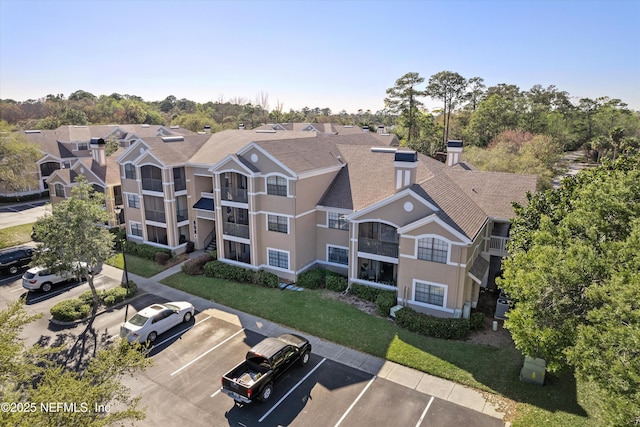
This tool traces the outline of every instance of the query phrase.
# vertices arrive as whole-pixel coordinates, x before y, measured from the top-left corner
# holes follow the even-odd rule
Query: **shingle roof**
[[[338,151],[330,138],[302,138],[300,139],[294,139],[261,141],[257,142],[258,145],[277,159],[294,172],[298,174],[314,170],[322,169],[333,166],[340,166],[344,163],[339,159],[339,155]]]

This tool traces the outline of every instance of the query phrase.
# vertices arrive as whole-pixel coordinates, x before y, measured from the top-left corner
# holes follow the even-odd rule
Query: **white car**
[[[163,333],[175,326],[183,322],[189,322],[193,317],[195,311],[194,307],[191,303],[183,301],[176,302],[157,303],[147,307],[140,311],[121,326],[120,335],[123,338],[127,338],[129,342],[154,342],[159,334]]]
[[[27,270],[22,277],[22,287],[30,291],[39,290],[45,292],[49,292],[54,285],[72,280],[73,279],[77,279],[72,272],[61,272],[55,273],[44,267],[34,267]],[[87,265],[82,262],[83,267]]]

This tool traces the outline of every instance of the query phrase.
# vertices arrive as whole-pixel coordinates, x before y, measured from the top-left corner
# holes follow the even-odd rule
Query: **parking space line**
[[[207,316],[206,318],[199,321],[192,326],[188,328],[181,332],[182,333],[183,333],[193,328],[203,322],[210,319],[211,317],[212,316]],[[119,333],[118,333],[111,336],[106,339],[107,342],[110,342],[115,338],[119,336]],[[165,342],[163,341],[157,345],[160,345]],[[167,338],[169,339],[173,338],[171,337],[172,338]],[[178,335],[180,334],[175,334]]]
[[[434,399],[434,396],[432,396],[427,405],[424,411],[418,421],[416,425],[416,427],[419,427],[424,419]]]
[[[208,354],[209,353],[233,338],[245,330],[245,328],[242,328],[242,329],[238,331],[223,341],[207,351],[191,361],[177,370],[170,374],[173,376],[197,361]]]
[[[218,389],[217,391],[213,393],[210,397],[214,397],[215,396],[221,392],[221,389]]]
[[[309,372],[292,388],[288,392],[268,411],[257,421],[261,422],[273,411],[300,385],[317,369],[327,360],[324,358]]]
[[[357,397],[352,403],[343,415],[338,421],[335,425],[334,427],[338,427],[344,420],[349,413],[355,406],[357,403],[361,398],[377,377],[375,374],[365,387],[360,393]]]

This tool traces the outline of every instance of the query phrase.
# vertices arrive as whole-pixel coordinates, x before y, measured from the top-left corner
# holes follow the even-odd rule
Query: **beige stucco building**
[[[217,133],[181,134],[165,127],[153,134],[128,139],[117,153],[101,162],[99,138],[86,147],[93,157],[75,163],[70,171],[56,171],[49,179],[53,199],[56,195],[56,183],[70,183],[73,173],[93,174],[95,168],[104,167],[106,176],[117,175],[105,183],[108,204],[124,207],[124,221],[128,239],[181,252],[191,240],[197,249],[216,249],[219,260],[253,269],[263,269],[277,274],[283,281],[296,282],[298,275],[316,264],[345,274],[350,282],[398,291],[398,302],[422,312],[445,317],[469,316],[470,309],[477,304],[480,287],[492,285],[505,252],[513,201],[526,203],[526,193],[536,191],[536,176],[481,172],[461,162],[462,142],[450,140],[445,163],[399,147],[397,138],[380,130],[376,134],[356,127],[325,124],[276,124],[252,130],[229,130]]]

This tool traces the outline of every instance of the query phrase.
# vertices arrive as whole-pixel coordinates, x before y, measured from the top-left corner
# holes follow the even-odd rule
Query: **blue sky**
[[[507,82],[528,91],[534,84],[553,85],[577,99],[607,96],[620,99],[640,111],[640,0],[579,1],[575,0],[501,1],[367,1],[363,0],[321,1],[150,1],[100,0],[70,1],[0,0],[0,98],[21,101],[61,93],[66,96],[79,89],[98,95],[116,93],[141,96],[145,101],[161,100],[170,95],[200,102],[239,99],[255,103],[259,94],[267,94],[271,110],[280,102],[286,111],[306,107],[331,108],[333,112],[383,109],[386,89],[407,72],[418,72],[426,80],[438,71],[454,71],[466,78],[483,77],[487,86]],[[426,107],[437,107],[440,103],[426,98]]]

